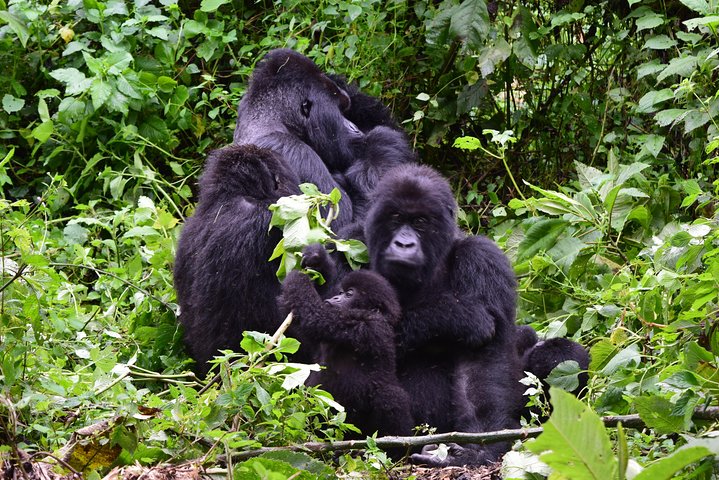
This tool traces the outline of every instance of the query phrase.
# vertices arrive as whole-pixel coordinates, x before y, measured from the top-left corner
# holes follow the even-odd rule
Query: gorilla
[[[456,225],[456,203],[448,182],[434,170],[426,166],[404,165],[389,171],[376,187],[363,231],[352,232],[367,243],[370,256],[370,268],[388,280],[397,291],[402,311],[396,337],[398,378],[409,397],[413,424],[426,423],[444,432],[453,430],[475,432],[517,428],[524,401],[523,396],[521,360],[517,346],[517,327],[515,323],[516,286],[514,273],[507,258],[493,242],[485,237],[464,235]],[[508,443],[485,445],[451,445],[449,456],[443,461],[430,454],[432,446],[411,457],[414,462],[436,466],[481,464],[497,460],[509,447]],[[330,271],[333,259],[314,246],[307,249],[309,263],[321,271]],[[338,277],[342,275],[342,267],[338,266]]]
[[[207,363],[219,349],[239,347],[243,330],[274,331],[282,321],[274,299],[280,292],[280,285],[275,276],[279,260],[267,262],[274,248],[282,237],[280,230],[268,230],[271,213],[267,208],[281,197],[299,193],[297,177],[276,152],[251,145],[234,145],[210,152],[199,185],[199,201],[193,216],[187,219],[177,247],[174,270],[174,283],[180,307],[180,320],[185,330],[185,342],[197,364],[196,370],[200,373],[207,373]]]
[[[361,93],[356,87],[348,85],[341,77],[336,76],[332,79],[326,75],[307,57],[288,49],[271,50],[256,67],[250,79],[248,88],[239,105],[234,140],[235,144],[252,144],[274,150],[280,154],[290,169],[295,172],[301,182],[315,183],[322,192],[329,193],[335,186],[343,193],[336,225],[340,227],[363,217],[367,209],[367,196],[384,172],[391,167],[414,160],[414,155],[403,132],[397,127],[386,108],[379,101]],[[362,131],[342,113],[361,122]]]
[[[323,302],[309,278],[296,271],[290,272],[283,284],[279,304],[294,315],[293,327],[300,331],[302,337],[319,347],[317,356],[319,362],[326,367],[318,376],[310,378],[309,384],[320,384],[334,396],[347,410],[347,418],[367,436],[373,433],[410,435],[413,424],[410,416],[409,399],[397,380],[395,359],[394,330],[400,318],[400,307],[394,288],[383,278],[375,272],[361,270],[351,272],[343,278],[339,294]]]
[[[578,377],[578,387],[570,393],[577,395],[586,387],[588,380],[588,375],[586,371],[589,366],[590,358],[587,349],[575,342],[565,338],[558,337],[540,341],[537,342],[523,353],[523,364],[526,371],[529,371],[542,380],[544,390],[548,395],[549,387],[545,380],[556,366],[567,360],[573,360],[577,362],[581,371]]]

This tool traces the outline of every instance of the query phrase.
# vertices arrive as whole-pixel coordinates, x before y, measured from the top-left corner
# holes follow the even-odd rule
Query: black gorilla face
[[[415,287],[433,277],[437,266],[442,265],[457,235],[457,228],[454,221],[456,204],[448,183],[435,171],[427,167],[406,164],[393,170],[381,181],[376,190],[383,194],[374,198],[374,205],[369,214],[365,231],[373,268],[385,277],[399,290]]]
[[[377,312],[383,315],[391,325],[396,324],[400,316],[400,306],[395,290],[387,280],[375,272],[366,270],[352,271],[344,277],[341,283],[341,293],[324,301],[331,306],[345,310],[354,309]]]
[[[319,69],[311,60],[296,52],[286,49],[280,49],[269,52],[257,66],[239,108],[239,119],[251,129],[256,123],[263,129],[267,129],[269,124],[280,125],[319,153],[330,170],[345,169],[351,162],[353,155],[350,149],[350,142],[363,136],[359,129],[342,114],[350,108],[351,103],[349,95]]]

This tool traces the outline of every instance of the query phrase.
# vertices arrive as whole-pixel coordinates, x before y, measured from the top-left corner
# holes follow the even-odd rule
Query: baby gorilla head
[[[389,282],[382,276],[372,271],[366,270],[352,271],[344,277],[341,283],[341,290],[339,294],[326,300],[329,305],[346,310],[352,309],[377,312],[383,315],[392,326],[398,323],[401,311],[396,292]]]

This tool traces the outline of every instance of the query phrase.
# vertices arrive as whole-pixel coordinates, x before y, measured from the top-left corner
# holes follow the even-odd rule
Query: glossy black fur
[[[274,299],[280,292],[280,284],[275,275],[278,261],[267,262],[282,233],[274,229],[267,233],[271,213],[267,208],[280,197],[299,193],[297,176],[286,167],[280,156],[269,150],[250,145],[234,145],[210,152],[199,182],[199,201],[193,216],[187,219],[177,247],[174,270],[174,282],[180,307],[180,321],[185,329],[185,341],[200,373],[207,372],[206,362],[221,348],[238,349],[243,330],[257,330],[271,333],[280,325],[281,318]]]
[[[369,248],[371,269],[388,279],[398,292],[403,315],[397,330],[397,366],[400,383],[409,395],[413,424],[427,423],[441,431],[488,431],[518,427],[523,403],[523,388],[518,381],[522,376],[521,362],[517,347],[517,328],[514,323],[516,295],[514,273],[506,257],[493,242],[483,237],[464,235],[456,226],[455,217],[457,206],[447,181],[435,171],[424,166],[404,165],[389,172],[377,186],[362,235]],[[413,461],[437,466],[450,465],[481,464],[497,460],[510,446],[506,443],[487,446],[452,446],[449,457],[442,461],[430,455],[428,449],[412,457]],[[405,231],[418,245],[406,249],[405,261],[393,259],[390,253],[400,231]],[[323,262],[316,258],[312,261],[321,266]]]
[[[340,206],[340,217],[336,220],[335,228],[362,219],[366,213],[368,196],[385,171],[397,165],[414,161],[415,157],[404,133],[393,120],[389,111],[379,100],[364,94],[338,76],[328,77],[308,58],[291,50],[282,49],[270,51],[257,66],[250,80],[248,88],[239,106],[234,142],[240,144],[254,144],[277,151],[302,182],[313,182],[326,194],[335,186],[344,194]]]
[[[294,312],[293,327],[317,349],[317,361],[327,368],[311,378],[311,384],[320,384],[346,408],[348,421],[356,425],[364,435],[370,435],[377,431],[381,434],[411,434],[412,423],[407,393],[400,387],[396,372],[394,336],[394,328],[400,318],[400,308],[394,288],[383,278],[372,271],[357,271],[347,274],[342,280],[341,293],[324,302],[307,276],[296,271],[290,273],[284,281],[279,303],[285,310]]]
[[[301,183],[310,182],[318,186],[321,192],[329,193],[334,187],[341,187],[332,176],[332,171],[343,171],[351,164],[355,155],[350,142],[363,136],[357,127],[343,116],[343,111],[350,108],[350,99],[346,92],[340,88],[309,59],[299,53],[286,49],[271,50],[256,67],[250,79],[247,90],[238,106],[238,117],[233,139],[236,144],[252,144],[270,149],[280,154],[286,164],[297,176]],[[352,209],[350,197],[344,191],[337,226],[344,225],[352,220]]]

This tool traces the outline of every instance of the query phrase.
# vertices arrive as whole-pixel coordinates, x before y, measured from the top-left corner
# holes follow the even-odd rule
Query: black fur
[[[335,186],[344,194],[340,206],[340,216],[334,225],[339,228],[353,220],[361,220],[367,212],[367,197],[386,170],[397,165],[414,161],[415,157],[404,132],[399,128],[386,107],[378,100],[361,93],[356,86],[347,84],[342,77],[325,75],[311,60],[292,50],[281,49],[270,51],[257,66],[252,76],[247,90],[239,106],[234,142],[240,144],[254,144],[272,149],[280,153],[291,170],[297,174],[301,182],[312,182],[327,194]],[[354,124],[355,120],[361,124],[360,129]]]
[[[376,187],[364,229],[364,237],[369,248],[371,268],[389,280],[398,292],[402,313],[397,335],[397,367],[400,382],[409,395],[414,424],[427,423],[441,431],[488,431],[518,427],[523,404],[521,363],[517,347],[517,328],[514,322],[516,297],[514,273],[507,259],[494,243],[484,237],[464,235],[456,226],[455,217],[457,206],[447,181],[431,168],[407,164],[392,170]],[[428,447],[412,457],[413,461],[437,466],[450,465],[481,464],[497,460],[510,446],[505,444],[452,446],[449,457],[443,462],[430,455]]]
[[[334,396],[336,400],[346,408],[348,421],[354,424],[366,435],[377,433],[410,435],[412,424],[407,393],[400,387],[396,372],[394,336],[394,329],[400,317],[400,307],[393,287],[378,274],[368,271],[356,271],[346,275],[342,281],[340,294],[323,302],[307,276],[297,272],[291,272],[284,281],[279,304],[294,314],[293,327],[315,346],[319,345],[318,361],[327,368],[311,379],[311,384],[320,384]]]
[[[271,332],[279,326],[281,318],[274,299],[280,292],[280,284],[274,275],[279,261],[267,262],[281,235],[278,230],[267,231],[271,214],[267,207],[280,197],[299,193],[297,177],[285,165],[277,153],[250,145],[236,145],[210,152],[199,184],[199,201],[194,215],[187,219],[177,247],[174,270],[174,282],[180,307],[180,321],[185,329],[185,341],[200,373],[207,372],[206,361],[210,359],[222,348],[238,349],[244,329]]]
[[[543,383],[544,391],[548,393],[549,387],[545,380],[554,368],[564,361],[572,360],[577,362],[582,373],[578,375],[579,385],[572,393],[577,395],[586,387],[588,379],[588,375],[586,371],[589,365],[590,359],[588,351],[582,346],[575,342],[565,338],[552,338],[543,341],[539,341],[524,353],[523,360],[525,370],[529,371],[538,377]]]
[[[343,116],[342,111],[350,108],[350,99],[346,92],[340,88],[309,59],[299,53],[286,49],[277,49],[269,52],[256,67],[250,79],[247,90],[238,107],[238,117],[233,140],[238,144],[252,144],[270,149],[279,153],[287,165],[297,176],[300,182],[311,182],[318,186],[321,192],[329,193],[334,187],[341,187],[332,176],[331,171],[342,171],[351,165],[355,155],[350,142],[364,136],[357,127]],[[352,218],[351,200],[344,190],[337,226],[349,223]]]

